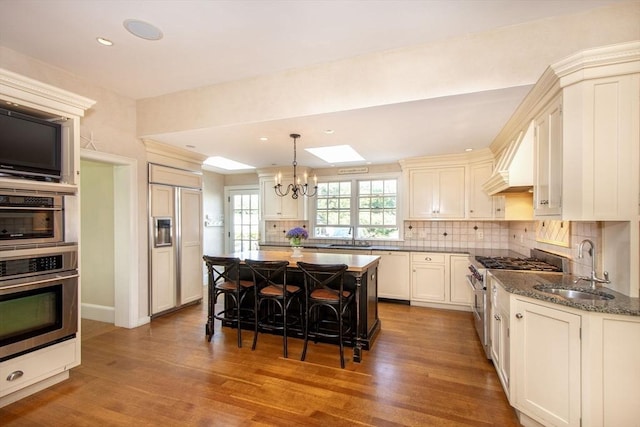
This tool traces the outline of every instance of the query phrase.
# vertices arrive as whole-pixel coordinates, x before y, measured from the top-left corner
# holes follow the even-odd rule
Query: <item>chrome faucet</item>
[[[595,289],[597,283],[606,284],[610,283],[608,272],[603,272],[604,279],[597,277],[596,272],[596,251],[594,243],[590,239],[586,239],[581,241],[578,247],[578,258],[582,259],[584,256],[584,245],[588,244],[590,247],[588,252],[591,257],[592,262],[591,269],[590,277],[579,277],[573,283],[577,283],[581,280],[590,281],[590,289]]]
[[[351,233],[351,245],[354,246],[355,246],[355,226],[350,226],[349,233],[350,235]]]

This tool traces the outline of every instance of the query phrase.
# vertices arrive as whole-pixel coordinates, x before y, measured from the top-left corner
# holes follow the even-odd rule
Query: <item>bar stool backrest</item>
[[[286,269],[289,264],[289,262],[285,260],[279,261],[263,261],[246,259],[245,263],[249,268],[253,275],[254,283],[257,287],[258,290],[270,285],[281,285],[286,284]]]
[[[240,283],[240,277],[239,273],[240,259],[231,257],[217,257],[204,255],[203,258],[207,267],[209,284],[211,286],[225,282],[234,283],[239,289]]]
[[[314,289],[322,288],[333,294],[337,297],[344,294],[344,274],[349,266],[342,264],[315,264],[302,262],[298,262],[297,266],[304,274],[306,290],[307,294],[311,293]]]

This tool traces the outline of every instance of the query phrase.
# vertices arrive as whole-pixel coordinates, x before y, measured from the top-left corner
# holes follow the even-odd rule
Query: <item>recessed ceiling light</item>
[[[268,141],[268,137],[260,137],[259,140],[262,141]]]
[[[162,39],[163,35],[162,31],[153,25],[146,22],[134,19],[128,19],[123,22],[124,27],[132,34],[143,39],[148,40],[158,40]]]
[[[312,148],[307,148],[305,150],[327,162],[328,163],[339,163],[361,161],[365,159],[359,154],[349,145],[338,145],[340,146],[335,146]]]
[[[204,162],[204,164],[227,170],[255,169],[255,167],[251,166],[238,162],[219,156],[208,157]]]
[[[96,39],[99,44],[106,46],[112,46],[113,44],[114,43],[110,40],[102,37],[97,37]]]
[[[333,134],[335,131],[332,129],[327,129],[323,132],[326,134]]]
[[[474,150],[471,148],[467,148],[466,147],[465,152],[470,152]]]

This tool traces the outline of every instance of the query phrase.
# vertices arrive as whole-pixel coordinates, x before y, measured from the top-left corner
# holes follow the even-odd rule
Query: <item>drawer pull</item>
[[[430,257],[425,257],[425,261],[432,261],[432,258]]]
[[[19,371],[15,371],[8,375],[6,379],[8,381],[13,381],[18,379],[24,375],[23,371],[17,370]]]

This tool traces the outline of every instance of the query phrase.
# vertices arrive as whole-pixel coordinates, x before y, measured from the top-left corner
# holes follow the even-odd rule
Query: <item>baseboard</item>
[[[92,304],[82,303],[81,306],[81,318],[115,324],[115,307],[104,306]]]

